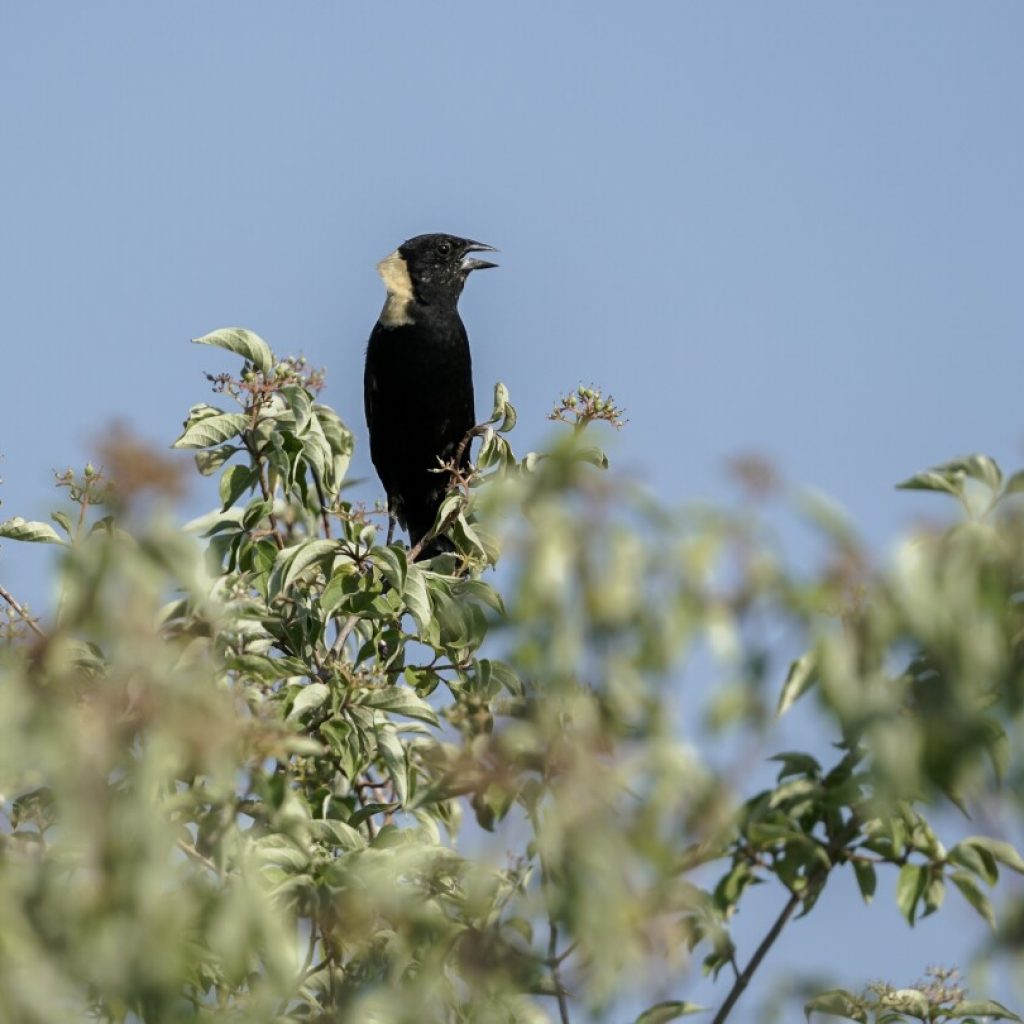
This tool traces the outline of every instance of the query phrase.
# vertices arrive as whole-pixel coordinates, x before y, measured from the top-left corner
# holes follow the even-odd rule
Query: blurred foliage
[[[194,405],[174,446],[193,451],[199,473],[219,480],[219,506],[181,530],[160,509],[181,490],[180,457],[155,454],[115,431],[103,445],[103,467],[57,475],[70,500],[48,523],[8,519],[0,538],[58,545],[59,605],[49,621],[38,620],[5,589],[0,672],[0,1019],[18,1024],[92,1018],[111,1021],[567,1021],[646,1007],[636,1021],[657,1024],[699,1012],[686,997],[699,964],[722,992],[713,1020],[725,1021],[782,928],[814,907],[837,873],[852,874],[865,899],[894,899],[909,924],[939,910],[951,889],[993,926],[992,951],[1022,957],[1024,909],[1008,900],[1000,918],[989,896],[1002,871],[1024,872],[1024,862],[1005,836],[978,834],[944,845],[932,820],[937,813],[1020,796],[1024,552],[1023,475],[1004,478],[993,460],[975,455],[928,470],[902,486],[949,493],[963,504],[964,522],[908,537],[889,566],[875,565],[843,516],[820,498],[804,498],[801,513],[822,540],[820,564],[798,572],[756,508],[782,485],[750,460],[736,467],[751,497],[738,512],[713,507],[674,513],[609,473],[591,434],[623,421],[620,409],[593,387],[569,392],[551,416],[571,426],[544,452],[517,459],[507,441],[516,413],[500,384],[470,474],[455,473],[437,524],[452,536],[455,551],[415,562],[401,543],[383,544],[384,518],[345,497],[353,435],[318,395],[324,380],[300,359],[278,359],[256,334],[232,328],[198,339],[242,358],[242,373],[210,378],[225,406]],[[805,1009],[861,1021],[1020,1019],[996,1003],[970,1000],[948,972],[914,988],[815,993]],[[738,949],[729,925],[753,885],[776,885],[780,913],[753,949]],[[771,750],[778,716],[812,693],[825,734],[816,750]],[[778,768],[774,782],[751,793],[768,751]],[[735,758],[709,757],[708,729]]]

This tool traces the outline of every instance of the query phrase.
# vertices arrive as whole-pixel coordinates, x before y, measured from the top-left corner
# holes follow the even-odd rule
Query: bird
[[[459,447],[476,424],[471,354],[467,332],[458,311],[458,301],[470,272],[498,265],[471,255],[498,251],[493,246],[444,233],[430,233],[408,239],[376,265],[387,291],[384,306],[368,340],[364,372],[364,402],[371,458],[386,493],[390,515],[408,531],[411,548],[419,544],[432,528],[449,483],[449,475],[436,471],[459,454]],[[420,557],[431,557],[451,546],[439,537],[425,547]],[[459,469],[468,467],[470,456],[468,443],[462,449]]]

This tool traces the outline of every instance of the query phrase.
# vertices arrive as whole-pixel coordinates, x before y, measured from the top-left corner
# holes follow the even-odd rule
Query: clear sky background
[[[488,408],[493,381],[505,380],[520,411],[519,450],[543,443],[546,413],[559,392],[591,380],[614,392],[631,418],[614,456],[673,502],[724,493],[723,461],[751,449],[772,456],[788,476],[837,497],[880,549],[909,521],[941,500],[892,491],[892,484],[923,467],[967,451],[986,451],[1012,470],[1024,464],[1021,355],[1024,328],[1024,5],[1017,0],[885,2],[409,2],[0,2],[0,345],[3,351],[0,514],[44,517],[51,504],[51,469],[84,462],[97,435],[115,418],[162,445],[173,440],[188,405],[211,398],[201,374],[234,364],[187,341],[218,326],[247,325],[281,351],[301,351],[330,374],[326,397],[357,430],[365,498],[378,492],[366,452],[361,405],[362,351],[384,297],[373,264],[407,236],[445,230],[499,245],[502,269],[472,278],[461,306],[474,344],[478,406]],[[955,905],[910,932],[896,913],[890,880],[866,914],[852,893],[829,893],[812,918],[792,925],[764,972],[828,968],[855,986],[874,976],[909,982],[929,963],[963,962],[982,933],[970,911]],[[40,605],[39,551],[0,548],[0,582]],[[779,900],[771,893],[741,926],[757,937]],[[676,996],[707,996],[706,987],[684,984]],[[757,999],[748,997],[738,1020],[752,1019]]]

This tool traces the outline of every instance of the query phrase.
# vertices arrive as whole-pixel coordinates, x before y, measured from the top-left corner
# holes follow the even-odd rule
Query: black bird
[[[463,439],[475,424],[471,355],[466,331],[456,306],[470,271],[497,266],[469,256],[473,253],[497,251],[491,246],[446,234],[427,234],[408,239],[376,267],[388,290],[385,304],[368,342],[364,378],[364,400],[372,460],[387,494],[390,513],[409,531],[411,545],[416,545],[432,527],[449,482],[447,474],[435,472],[440,463],[453,459]],[[432,544],[423,552],[429,556],[443,547]],[[469,465],[469,448],[467,444],[460,465]]]

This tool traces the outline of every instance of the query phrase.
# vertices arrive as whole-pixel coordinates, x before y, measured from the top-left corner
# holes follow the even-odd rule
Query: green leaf
[[[933,471],[924,471],[896,485],[898,489],[934,491],[935,492],[943,492],[958,496],[962,494],[962,480],[957,477],[949,478]]]
[[[238,464],[228,468],[222,475],[219,485],[219,492],[223,510],[229,509],[256,481],[256,473],[250,466]]]
[[[771,792],[769,799],[768,806],[774,809],[791,802],[796,801],[805,804],[802,798],[814,795],[820,795],[821,790],[819,781],[803,777],[798,777],[781,784]]]
[[[1013,845],[1007,842],[983,836],[972,836],[963,839],[959,845],[974,847],[988,852],[999,862],[1019,873],[1024,874],[1024,861]]]
[[[327,618],[335,614],[344,606],[348,606],[351,611],[356,611],[363,606],[357,602],[373,599],[365,589],[365,580],[352,563],[342,563],[335,568],[320,596],[320,604],[323,615]]]
[[[201,475],[208,476],[215,472],[235,454],[242,449],[238,446],[232,445],[225,445],[207,450],[197,451],[194,457],[197,468]]]
[[[609,466],[609,461],[605,452],[601,449],[595,446],[586,446],[578,448],[574,451],[573,455],[576,460],[591,464],[601,469],[606,470]]]
[[[1022,1021],[1021,1017],[1001,1004],[993,1000],[968,1000],[960,1003],[950,1009],[949,1014],[954,1018],[963,1018],[969,1016],[981,1016],[1018,1022]]]
[[[783,715],[795,702],[813,684],[816,665],[816,657],[812,654],[808,653],[795,660],[791,665],[781,691],[776,713],[777,717]]]
[[[226,667],[250,678],[254,678],[267,682],[272,682],[291,675],[295,675],[305,671],[305,666],[300,662],[296,663],[297,659],[275,659],[265,655],[257,654],[238,654],[229,656],[226,660]]]
[[[407,803],[409,792],[409,767],[407,762],[405,749],[392,725],[386,724],[375,729],[378,752],[392,781],[399,804],[404,807]]]
[[[294,416],[294,432],[298,435],[303,434],[309,425],[312,415],[312,399],[305,389],[297,384],[289,384],[282,387],[279,393],[284,400]]]
[[[497,683],[502,688],[514,696],[521,697],[524,693],[524,686],[521,680],[512,668],[506,662],[490,659],[480,659],[480,672],[487,672],[490,679]]]
[[[171,446],[178,449],[204,449],[220,444],[242,433],[248,426],[248,419],[244,414],[228,413],[205,417],[186,426],[181,436]]]
[[[493,404],[491,420],[495,420],[503,414],[504,407],[507,403],[509,399],[509,393],[507,387],[501,382],[496,382],[493,394]]]
[[[921,990],[913,988],[907,988],[888,992],[882,999],[882,1006],[891,1006],[902,1013],[908,1013],[920,1020],[925,1021],[929,1020],[930,1006],[929,1000]]]
[[[647,1009],[636,1018],[635,1024],[662,1024],[688,1015],[705,1012],[706,1008],[692,1003],[674,1000],[660,1002]]]
[[[517,419],[517,414],[515,409],[509,401],[509,391],[503,383],[497,382],[494,388],[494,399],[492,412],[489,423],[496,424],[496,429],[503,433],[511,431],[515,426]]]
[[[310,834],[319,841],[346,851],[360,850],[366,848],[366,838],[347,823],[334,819],[314,819],[309,822]]]
[[[397,810],[400,806],[398,802],[389,802],[387,803],[369,803],[362,806],[353,813],[349,819],[349,824],[355,826],[372,817],[379,814],[387,814]]]
[[[996,921],[993,909],[988,898],[983,892],[973,876],[964,871],[957,871],[948,876],[971,906],[985,919],[994,932],[996,928]]]
[[[451,531],[453,539],[457,542],[459,549],[471,554],[475,553],[486,557],[487,553],[486,549],[475,531],[466,519],[465,514],[460,512],[452,526]]]
[[[277,556],[268,586],[268,592],[273,597],[285,590],[305,572],[314,566],[327,570],[329,562],[338,551],[337,541],[325,539],[312,539],[281,551]]]
[[[0,523],[0,538],[33,543],[49,543],[62,545],[66,543],[48,523],[33,521],[28,521],[21,517],[14,517]]]
[[[329,479],[328,469],[332,455],[328,444],[321,431],[317,429],[308,431],[302,438],[302,449],[303,457],[308,465],[312,468],[317,480],[323,482]]]
[[[297,846],[293,840],[285,835],[279,833],[268,835],[258,840],[255,846],[256,856],[261,862],[279,867],[290,873],[302,872],[309,866],[309,855]]]
[[[383,576],[397,591],[403,592],[408,571],[408,562],[406,550],[398,544],[385,547],[375,547],[370,555],[380,569]]]
[[[354,446],[354,439],[352,434],[333,410],[326,406],[318,404],[313,404],[313,411],[323,433],[334,455],[334,471],[336,476],[335,485],[339,485],[347,467]]]
[[[771,757],[767,760],[781,762],[783,766],[780,770],[778,776],[779,781],[790,775],[804,775],[814,777],[819,777],[821,773],[821,766],[817,759],[807,753],[796,751],[786,751]]]
[[[350,699],[355,704],[385,710],[411,718],[423,721],[435,726],[439,724],[436,712],[412,690],[406,687],[384,687],[377,689],[366,689],[353,693]]]
[[[925,910],[922,916],[926,916],[940,909],[945,897],[945,882],[941,873],[933,872],[928,880],[924,890],[924,900]]]
[[[1008,495],[1018,493],[1024,491],[1024,470],[1018,470],[1010,476],[1006,483],[1004,490],[1004,494]]]
[[[73,534],[73,527],[69,516],[63,512],[59,511],[51,512],[51,519],[59,525],[67,533],[69,537]]]
[[[16,829],[21,825],[27,823],[33,824],[40,832],[44,831],[54,823],[56,811],[54,791],[49,787],[43,786],[24,794],[13,801],[10,813],[11,826]]]
[[[239,355],[250,362],[263,373],[268,373],[274,365],[274,357],[269,345],[253,332],[243,328],[225,328],[216,330],[201,337],[193,339],[193,343],[218,347]]]
[[[877,879],[875,868],[871,863],[856,860],[852,863],[860,892],[865,903],[870,904],[876,891]]]
[[[960,474],[976,479],[994,491],[998,490],[1002,481],[1002,472],[996,461],[986,455],[978,453],[960,457],[938,466],[932,467],[931,472],[953,479]]]
[[[949,852],[948,859],[952,862],[971,871],[991,886],[998,882],[999,873],[995,858],[986,850],[965,843],[956,843]]]
[[[420,632],[425,632],[431,619],[431,608],[425,577],[422,569],[414,564],[409,565],[403,591],[403,600],[408,611],[413,617]]]
[[[308,683],[300,689],[292,704],[286,720],[295,721],[302,717],[305,713],[323,706],[330,697],[330,689],[325,683]]]
[[[896,902],[901,912],[910,924],[914,924],[918,902],[923,894],[927,879],[928,870],[924,865],[908,864],[902,865],[898,878],[896,892]]]
[[[863,1001],[845,990],[835,989],[821,993],[804,1003],[804,1009],[806,1020],[810,1022],[812,1014],[816,1012],[838,1016],[865,1024],[868,1019],[868,1013]]]

